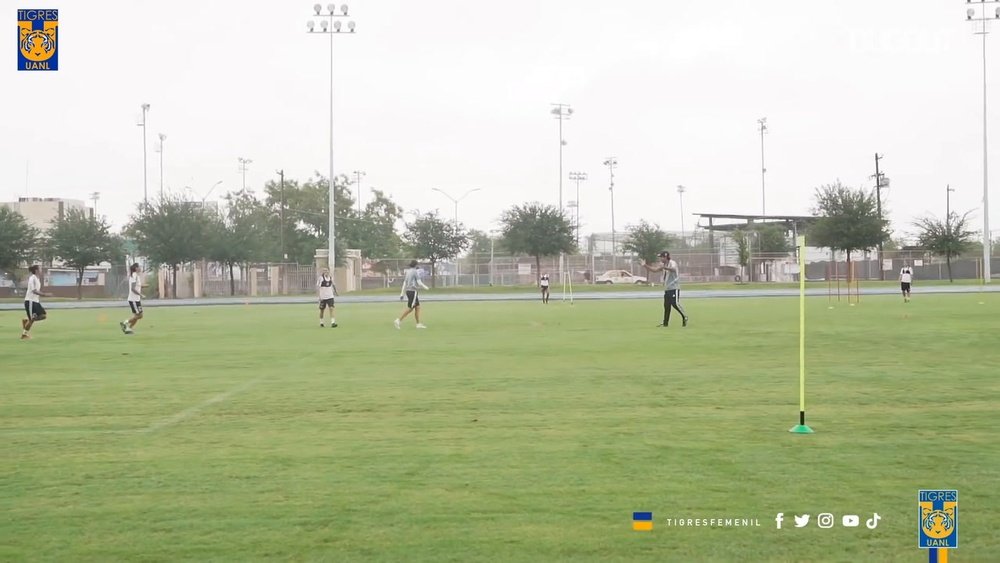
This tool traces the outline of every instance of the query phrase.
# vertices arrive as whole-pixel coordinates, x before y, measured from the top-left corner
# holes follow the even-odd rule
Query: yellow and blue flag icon
[[[633,512],[633,530],[638,531],[651,531],[653,528],[653,517],[652,512]]]

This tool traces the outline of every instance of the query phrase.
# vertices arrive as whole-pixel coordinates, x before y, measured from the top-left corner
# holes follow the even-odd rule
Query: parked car
[[[647,284],[647,277],[634,275],[627,271],[623,270],[610,270],[598,276],[595,280],[595,284]]]

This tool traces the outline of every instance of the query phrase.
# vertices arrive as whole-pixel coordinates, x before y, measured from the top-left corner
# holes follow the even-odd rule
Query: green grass
[[[996,445],[1000,382],[997,378],[1000,294],[920,296],[906,307],[897,298],[865,297],[860,306],[828,308],[827,298],[809,300],[808,361],[808,421],[816,435],[790,435],[798,414],[797,300],[791,299],[687,300],[692,326],[657,329],[659,303],[648,301],[557,303],[434,303],[429,293],[424,306],[428,331],[390,327],[398,307],[385,305],[343,306],[338,330],[317,328],[312,306],[241,306],[150,309],[134,337],[124,337],[115,324],[125,311],[50,309],[50,319],[37,325],[33,341],[19,342],[17,312],[0,312],[6,338],[0,339],[0,560],[5,561],[359,561],[925,561],[915,542],[918,488],[957,488],[960,492],[960,547],[952,561],[994,561],[1000,551],[1000,449]],[[793,513],[881,514],[878,529],[790,529]],[[760,528],[671,528],[666,518],[746,517],[760,519]],[[654,511],[654,532],[632,532],[631,511]],[[786,530],[773,527],[776,512],[786,513]]]

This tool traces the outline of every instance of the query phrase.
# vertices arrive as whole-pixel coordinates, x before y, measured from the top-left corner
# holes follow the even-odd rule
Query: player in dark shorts
[[[904,264],[904,266],[900,272],[900,278],[901,290],[905,303],[910,302],[911,287],[913,276],[913,272],[912,267],[908,264]]]
[[[320,327],[324,327],[324,311],[329,308],[330,324],[331,328],[338,328],[335,317],[335,297],[337,293],[336,287],[328,269],[324,268],[317,283],[319,302]]]
[[[542,297],[543,304],[547,304],[549,300],[550,292],[550,280],[548,274],[542,274],[540,278],[540,285]]]
[[[25,294],[24,306],[26,314],[26,318],[22,320],[22,332],[21,339],[26,340],[30,339],[30,331],[34,323],[45,320],[48,314],[40,302],[40,297],[44,296],[47,297],[52,294],[41,291],[41,281],[39,277],[39,273],[40,269],[38,265],[33,265],[29,267],[30,274]]]

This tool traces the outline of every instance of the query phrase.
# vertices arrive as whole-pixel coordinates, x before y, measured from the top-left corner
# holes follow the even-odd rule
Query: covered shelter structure
[[[792,233],[795,238],[799,232],[804,232],[808,226],[819,218],[815,216],[787,215],[765,215],[718,213],[694,213],[698,218],[698,227],[707,230],[709,247],[715,249],[715,232],[729,233],[738,230],[752,230],[755,226],[768,225],[777,225]],[[711,267],[715,269],[715,263]]]

